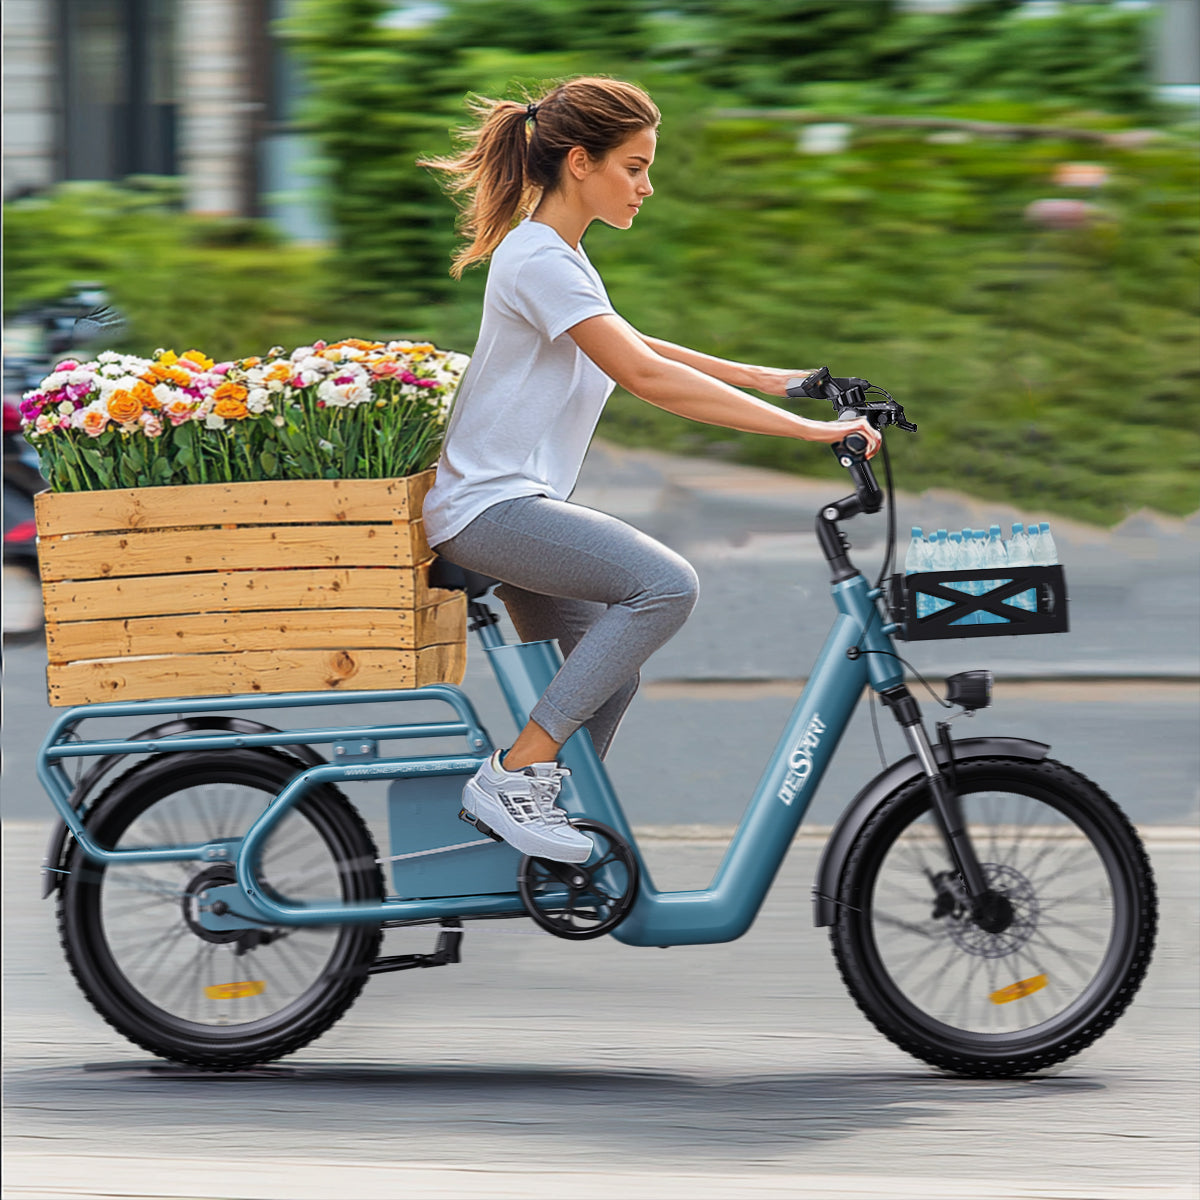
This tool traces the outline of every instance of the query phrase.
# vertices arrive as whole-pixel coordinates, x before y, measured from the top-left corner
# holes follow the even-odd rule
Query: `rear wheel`
[[[990,890],[985,905],[973,914],[947,854],[924,778],[908,781],[882,804],[851,847],[838,893],[840,914],[830,933],[838,965],[855,1001],[880,1031],[906,1051],[942,1069],[969,1076],[1015,1076],[1037,1071],[1078,1053],[1109,1028],[1130,1003],[1149,965],[1156,924],[1155,888],[1147,856],[1132,826],[1111,799],[1085,778],[1058,762],[995,758],[960,762],[956,776],[964,818]]]
[[[208,930],[196,920],[196,896],[206,888],[234,882],[232,865],[184,862],[99,865],[73,847],[59,901],[59,932],[71,969],[87,997],[107,1021],[133,1042],[162,1057],[211,1069],[236,1069],[292,1053],[327,1030],[355,1000],[377,955],[381,936],[380,927],[355,925],[312,927],[257,926],[225,931]],[[101,846],[125,848],[201,843],[242,837],[260,812],[303,765],[273,751],[236,750],[217,754],[172,754],[148,761],[114,782],[86,818],[89,831]],[[309,793],[279,822],[265,843],[255,874],[263,890],[295,902],[361,902],[382,899],[383,887],[372,839],[359,814],[335,788],[327,786]]]

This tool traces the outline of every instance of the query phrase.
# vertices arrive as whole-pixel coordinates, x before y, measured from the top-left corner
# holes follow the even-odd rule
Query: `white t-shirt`
[[[598,420],[614,384],[578,347],[566,331],[587,318],[614,312],[602,282],[581,247],[574,251],[551,226],[526,219],[508,234],[492,255],[485,293],[481,328],[475,351],[455,399],[434,484],[424,503],[425,534],[432,547],[454,536],[490,506],[504,500],[539,494],[564,501],[573,489]]]

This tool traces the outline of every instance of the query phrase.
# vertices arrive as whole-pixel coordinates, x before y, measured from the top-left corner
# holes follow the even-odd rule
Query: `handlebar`
[[[892,425],[913,433],[918,427],[906,419],[903,407],[881,388],[874,387],[869,381],[855,377],[832,377],[825,366],[809,375],[789,381],[786,394],[792,398],[805,397],[828,400],[833,404],[837,420],[867,420],[881,435],[887,426]],[[862,512],[877,512],[882,504],[882,494],[870,464],[866,459],[867,441],[860,433],[851,432],[842,440],[833,444],[831,448],[839,463],[849,471]],[[874,392],[886,398],[880,400],[868,399],[868,393]]]

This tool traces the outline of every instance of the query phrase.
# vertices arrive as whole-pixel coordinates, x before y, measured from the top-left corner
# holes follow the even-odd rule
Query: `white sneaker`
[[[554,763],[538,763],[519,771],[507,771],[500,764],[500,751],[496,751],[465,785],[463,795],[463,816],[473,824],[482,825],[524,854],[563,862],[582,863],[592,854],[593,842],[572,827],[565,812],[555,804],[563,779],[570,772]]]

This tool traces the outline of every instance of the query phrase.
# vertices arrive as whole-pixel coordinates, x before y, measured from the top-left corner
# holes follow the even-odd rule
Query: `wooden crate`
[[[460,683],[465,669],[465,596],[428,586],[429,550],[419,512],[434,472],[399,479],[238,483],[73,493],[41,493],[35,500],[45,607],[50,704],[69,705],[101,701],[335,689],[408,688],[441,681]]]

